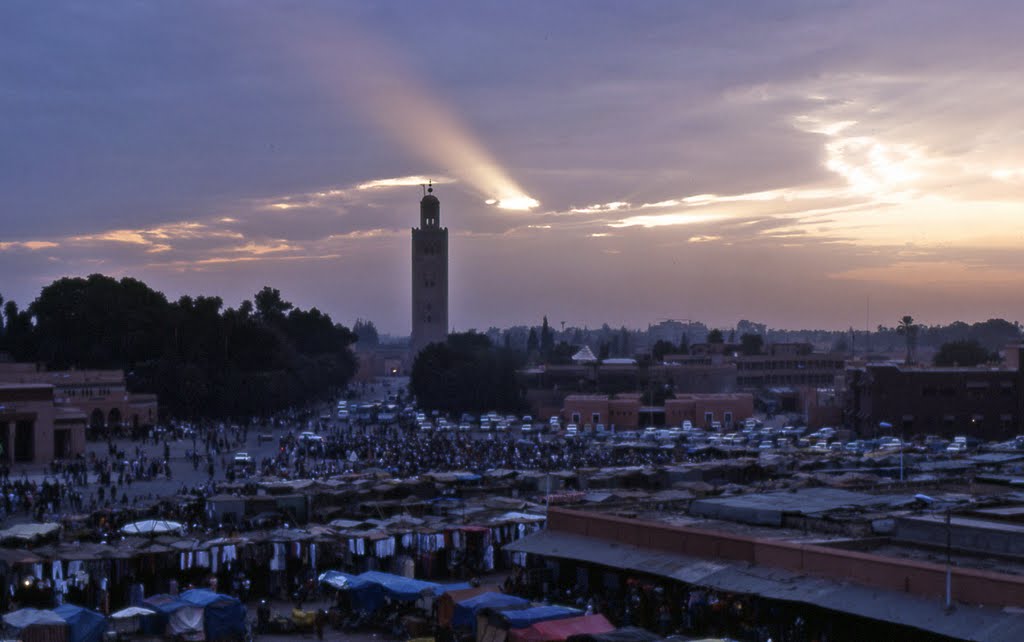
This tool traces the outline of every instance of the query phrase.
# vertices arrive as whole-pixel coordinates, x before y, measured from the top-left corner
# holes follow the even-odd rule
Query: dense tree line
[[[415,359],[410,376],[410,389],[422,408],[453,413],[468,411],[480,413],[490,410],[519,411],[524,405],[522,393],[515,379],[515,371],[525,363],[525,353],[495,346],[486,335],[471,332],[450,334],[445,343],[433,343],[424,348]]]
[[[266,415],[333,395],[342,389],[355,372],[356,360],[350,348],[356,335],[315,308],[304,312],[283,299],[279,290],[266,287],[237,308],[224,308],[220,297],[184,296],[173,302],[139,280],[94,274],[86,278],[63,278],[47,285],[25,311],[7,301],[0,339],[0,351],[6,351],[16,360],[44,363],[49,369],[86,368],[125,369],[130,391],[158,393],[162,410],[178,418],[222,417],[243,418]]]

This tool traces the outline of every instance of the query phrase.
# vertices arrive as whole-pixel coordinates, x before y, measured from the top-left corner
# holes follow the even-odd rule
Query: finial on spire
[[[432,179],[428,179],[428,186],[427,191],[428,193],[432,193],[433,190],[432,185]]]

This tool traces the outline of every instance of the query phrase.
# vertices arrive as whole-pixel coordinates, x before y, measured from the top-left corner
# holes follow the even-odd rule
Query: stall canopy
[[[183,531],[183,525],[177,522],[166,520],[154,520],[150,519],[132,523],[126,525],[121,529],[123,533],[129,534],[156,535]]]
[[[20,630],[35,625],[66,625],[65,620],[53,612],[48,610],[42,610],[31,608],[24,608],[3,615],[3,620],[6,625],[16,630]]]
[[[181,594],[180,601],[202,608],[204,612],[204,628],[207,642],[218,640],[231,639],[245,635],[246,607],[236,598],[204,589],[192,589]]]
[[[321,584],[325,584],[335,589],[344,590],[352,588],[353,583],[357,580],[357,576],[339,571],[330,570],[321,574],[318,579]]]
[[[525,628],[539,622],[574,617],[584,615],[582,610],[563,606],[543,605],[524,609],[504,610],[497,613],[498,617],[507,623],[508,627],[512,629]]]
[[[597,633],[579,634],[573,635],[568,638],[568,642],[653,642],[663,639],[659,636],[643,628],[630,626],[620,628],[604,633]]]
[[[188,603],[166,594],[158,594],[144,600],[143,605],[156,611],[157,624],[156,629],[161,633],[170,636],[191,636],[204,633],[204,608]]]
[[[120,633],[124,633],[128,634],[135,633],[145,630],[150,632],[159,633],[155,628],[154,622],[157,620],[157,613],[153,610],[147,608],[132,606],[113,613],[109,616],[113,628]]]
[[[406,601],[415,600],[426,592],[434,593],[441,585],[437,583],[418,580],[397,575],[375,571],[368,571],[357,576],[361,581],[379,585],[387,596],[393,599]]]
[[[69,642],[101,642],[107,627],[106,618],[100,613],[78,606],[70,604],[63,604],[52,611],[64,620],[69,625]]]
[[[564,619],[543,621],[536,623],[526,628],[511,630],[508,638],[510,642],[561,642],[574,635],[585,634],[606,633],[616,629],[603,615],[595,614]]]
[[[440,588],[440,584],[422,581],[391,574],[374,571],[368,571],[350,579],[347,589],[351,591],[351,597],[352,605],[355,610],[367,613],[375,613],[384,603],[385,597],[397,601],[414,601],[425,595],[435,595]]]
[[[452,619],[453,628],[469,627],[475,630],[476,626],[476,615],[478,611],[487,608],[498,610],[515,609],[524,609],[530,607],[530,601],[516,596],[495,592],[485,592],[455,604],[454,613]]]
[[[496,585],[483,585],[478,587],[471,587],[466,589],[449,591],[441,595],[437,601],[437,614],[438,624],[442,627],[447,628],[451,626],[454,613],[455,606],[464,601],[484,593],[492,592],[496,593],[500,591]]]

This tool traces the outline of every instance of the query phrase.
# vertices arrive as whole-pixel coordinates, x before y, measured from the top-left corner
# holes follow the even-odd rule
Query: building
[[[849,425],[863,436],[874,436],[884,424],[898,435],[935,434],[947,437],[967,435],[986,440],[1007,440],[1021,432],[1024,415],[1021,392],[1024,374],[1020,368],[946,367],[923,368],[882,362],[848,370],[849,387],[846,414]],[[1009,363],[1021,363],[1016,356]]]
[[[727,431],[754,414],[753,397],[750,393],[727,393],[725,394],[678,394],[664,402],[665,424],[671,426],[679,426],[684,421],[689,421],[695,426],[708,428],[718,421]]]
[[[85,414],[75,409],[56,404],[54,386],[41,383],[0,383],[0,464],[14,466],[45,465],[56,459],[75,457],[85,451]]]
[[[420,203],[420,228],[412,228],[412,314],[411,355],[415,355],[428,344],[446,341],[448,330],[448,229],[440,226],[440,202],[432,192],[432,187],[428,187]]]
[[[771,413],[786,412],[805,415],[814,427],[836,423],[841,417],[841,408],[833,412],[830,404],[821,403],[821,398],[837,396],[845,384],[845,359],[839,353],[814,353],[810,344],[787,343],[769,345],[764,354],[746,355],[722,348],[722,344],[705,344],[692,355],[669,354],[659,363],[639,363],[631,359],[609,359],[561,365],[547,364],[521,369],[516,376],[535,415],[557,414],[560,403],[569,395],[607,395],[620,397],[628,393],[638,393],[649,399],[660,396],[657,392],[681,395],[728,395],[734,393],[748,393],[758,400],[759,408]],[[639,422],[645,425],[678,425],[678,421],[660,416],[661,406],[641,410]],[[698,413],[695,425],[703,425],[704,411]],[[819,406],[829,406],[828,411],[817,412]],[[722,417],[715,417],[725,425],[730,423]]]
[[[553,592],[580,590],[624,599],[636,587],[655,586],[669,601],[685,602],[689,596],[713,596],[732,617],[705,618],[705,607],[691,611],[696,628],[712,623],[716,632],[731,625],[738,631],[740,620],[753,621],[781,639],[785,625],[798,619],[808,636],[797,639],[816,639],[822,633],[835,640],[1020,640],[1024,634],[1024,618],[1016,607],[1024,601],[1024,580],[1017,570],[942,564],[941,547],[950,550],[948,528],[941,517],[934,519],[931,531],[916,527],[925,539],[936,541],[932,548],[908,548],[902,555],[853,545],[849,542],[810,541],[800,535],[786,536],[747,527],[738,532],[719,521],[692,526],[678,523],[679,516],[638,518],[554,507],[548,508],[546,529],[506,545],[503,551],[525,555],[524,576],[554,587]],[[763,496],[760,507],[741,507],[746,512],[767,511],[768,516],[777,512],[777,501],[830,504],[807,497]],[[958,562],[964,562],[963,550],[957,549]]]
[[[47,384],[53,387],[53,401],[56,406],[80,411],[85,415],[90,433],[96,434],[108,431],[125,431],[151,427],[158,421],[158,402],[156,394],[128,393],[124,371],[118,370],[83,370],[47,371],[31,363],[0,363],[0,384]]]
[[[643,426],[680,426],[686,419],[695,426],[707,428],[714,422],[720,422],[726,428],[731,427],[753,415],[753,396],[747,393],[709,394],[680,394],[666,399],[663,405],[644,406],[642,395],[638,393],[627,393],[613,396],[601,394],[575,394],[566,396],[561,414],[566,423],[575,423],[583,429],[601,424],[618,429],[633,430]]]

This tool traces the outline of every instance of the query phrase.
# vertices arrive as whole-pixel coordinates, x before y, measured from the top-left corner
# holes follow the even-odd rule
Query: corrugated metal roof
[[[599,564],[608,567],[656,575],[722,591],[758,595],[766,598],[803,603],[876,620],[920,629],[965,640],[1018,642],[1024,639],[1024,614],[995,609],[959,605],[948,615],[939,601],[822,578],[801,575],[782,569],[716,561],[647,549],[569,533],[545,530],[504,546],[508,550]]]

